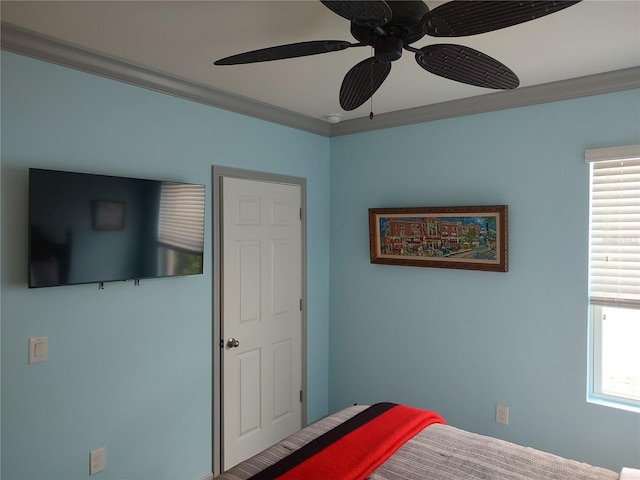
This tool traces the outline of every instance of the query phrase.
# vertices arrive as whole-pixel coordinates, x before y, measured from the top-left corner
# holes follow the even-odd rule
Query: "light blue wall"
[[[107,445],[108,469],[99,475],[105,479],[199,479],[211,470],[211,241],[206,243],[205,275],[181,278],[110,284],[101,292],[93,285],[35,290],[26,289],[27,167],[42,167],[206,183],[210,213],[212,164],[306,177],[308,198],[308,420],[355,402],[397,401],[440,411],[451,424],[615,469],[623,465],[640,466],[640,420],[637,414],[586,404],[586,250],[588,170],[582,159],[585,148],[640,143],[640,91],[626,92],[328,139],[3,52],[2,57],[2,308],[2,479],[87,479],[87,451]],[[509,204],[509,274],[370,265],[368,254],[367,209],[374,206]],[[27,338],[49,336],[49,362],[27,365]],[[510,426],[493,422],[496,402],[510,406]],[[212,239],[211,218],[207,216],[206,237]]]
[[[451,425],[547,450],[568,457],[617,470],[623,465],[640,467],[640,415],[586,403],[588,195],[588,167],[584,162],[584,149],[640,143],[640,91],[636,90],[334,138],[331,143],[331,217],[330,410],[335,410],[357,402],[396,401],[439,411]],[[374,265],[369,262],[367,208],[382,207],[470,205],[505,204],[509,206],[509,273],[501,273]],[[510,406],[509,426],[494,422],[496,403]]]
[[[214,164],[307,178],[308,214],[308,419],[314,420],[328,412],[328,371],[329,139],[4,52],[2,56],[2,293],[2,478],[8,480],[67,480],[88,478],[88,452],[106,445],[108,470],[99,474],[101,479],[196,480],[211,472],[212,328],[211,168]],[[132,282],[107,284],[103,291],[93,285],[27,290],[27,168],[35,167],[201,183],[207,186],[205,275],[170,279],[145,280],[136,288]],[[27,365],[28,337],[49,336],[49,362]]]

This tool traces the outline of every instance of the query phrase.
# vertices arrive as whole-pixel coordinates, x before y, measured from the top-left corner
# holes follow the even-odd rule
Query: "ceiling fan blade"
[[[389,22],[392,17],[392,11],[389,5],[384,1],[329,1],[321,0],[321,2],[335,13],[359,25],[370,27],[372,28],[382,26]]]
[[[358,44],[353,44],[347,41],[326,40],[295,43],[266,48],[243,53],[231,56],[215,61],[213,65],[232,65],[254,63],[307,56],[343,50],[351,46],[361,46]]]
[[[455,37],[472,35],[484,33],[519,24],[551,14],[578,3],[581,0],[561,1],[525,1],[463,0],[461,1],[451,1],[435,8],[426,15],[422,21],[424,30],[427,35],[438,37]]]
[[[350,69],[344,78],[341,86],[339,99],[341,107],[346,111],[350,111],[356,109],[369,99],[382,84],[389,74],[391,70],[391,62],[378,62],[371,58],[367,58]]]
[[[452,80],[476,86],[495,89],[513,89],[519,86],[519,80],[515,73],[498,61],[483,53],[468,47],[450,44],[434,44],[422,48],[416,54],[416,60],[422,68],[436,75]]]

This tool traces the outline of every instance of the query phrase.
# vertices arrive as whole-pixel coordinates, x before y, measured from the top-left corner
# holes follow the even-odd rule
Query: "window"
[[[640,411],[640,146],[630,146],[586,151],[585,159],[591,166],[590,197],[589,293],[590,308],[589,400]]]

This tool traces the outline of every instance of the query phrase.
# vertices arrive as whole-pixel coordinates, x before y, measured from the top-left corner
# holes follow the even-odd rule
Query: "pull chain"
[[[374,71],[373,73],[374,65],[373,60],[370,63],[370,94],[371,92],[370,99],[370,109],[369,120],[373,120],[374,116],[373,111],[373,79]],[[371,49],[371,54],[373,59],[373,50],[373,49]]]

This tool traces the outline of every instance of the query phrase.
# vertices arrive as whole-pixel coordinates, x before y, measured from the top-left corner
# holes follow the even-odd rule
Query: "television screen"
[[[130,280],[197,274],[203,273],[204,219],[205,185],[35,169],[29,169],[29,263],[28,282],[30,288]]]

